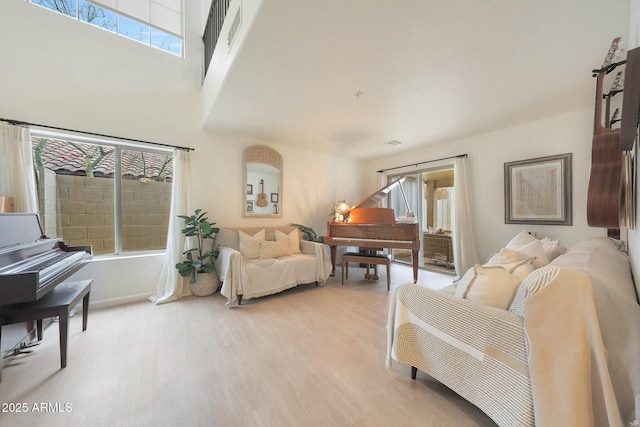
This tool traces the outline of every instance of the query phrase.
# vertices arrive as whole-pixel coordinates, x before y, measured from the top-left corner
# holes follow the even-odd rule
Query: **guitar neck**
[[[594,122],[594,135],[598,135],[611,130],[608,129],[609,121],[607,117],[606,124],[603,125],[602,102],[604,96],[603,85],[605,75],[612,71],[618,64],[615,64],[612,69],[612,63],[617,51],[618,51],[621,39],[620,37],[616,37],[612,42],[600,70],[594,70],[596,79],[595,115]],[[609,97],[607,97],[607,107],[609,101]],[[614,80],[614,86],[616,83]]]

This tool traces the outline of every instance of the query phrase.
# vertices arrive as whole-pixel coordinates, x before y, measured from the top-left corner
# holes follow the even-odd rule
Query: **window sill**
[[[120,254],[109,254],[93,255],[93,261],[99,261],[120,260],[134,258],[153,257],[157,256],[161,256],[165,254],[165,250],[151,250],[147,251],[136,251],[128,252]]]

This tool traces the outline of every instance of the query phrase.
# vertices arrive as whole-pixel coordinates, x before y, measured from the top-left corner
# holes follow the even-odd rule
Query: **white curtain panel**
[[[459,278],[471,267],[479,262],[471,220],[471,198],[470,189],[468,181],[468,163],[466,157],[459,157],[454,160],[454,171],[455,175],[454,184],[454,198],[453,202],[454,216],[454,221],[452,229],[453,237],[453,246],[456,274]]]
[[[14,197],[14,210],[17,212],[38,213],[36,185],[30,133],[29,129],[0,122],[0,196]]]
[[[173,159],[173,169],[174,173],[172,185],[172,195],[167,240],[167,245],[163,264],[156,288],[156,294],[148,298],[156,304],[173,301],[183,296],[184,292],[181,279],[175,266],[182,258],[182,254],[185,243],[185,238],[181,231],[184,221],[176,216],[181,215],[189,215],[191,211],[191,197],[190,192],[191,184],[189,160],[190,156],[188,150],[175,149]]]

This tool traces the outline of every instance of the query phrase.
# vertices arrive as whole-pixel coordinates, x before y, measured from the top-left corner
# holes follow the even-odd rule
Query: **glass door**
[[[400,185],[388,194],[388,206],[394,209],[396,218],[410,216],[407,214],[413,214],[420,223],[422,207],[418,201],[421,197],[420,173],[413,175],[406,175],[404,181]],[[412,251],[407,249],[399,249],[393,248],[391,252],[393,260],[401,263],[405,263],[411,265],[412,261]],[[389,179],[389,182],[400,177],[401,176],[395,176]]]
[[[406,175],[406,179],[402,185],[406,196],[406,203],[401,191],[392,191],[388,197],[388,206],[394,209],[397,217],[407,216],[407,206],[415,215],[421,231],[421,246],[418,266],[445,272],[454,272],[452,228],[455,213],[453,209],[454,189],[454,170],[452,166],[423,170],[411,175]],[[411,250],[392,249],[393,260],[400,263],[411,264]],[[399,178],[395,176],[389,178],[390,180]]]

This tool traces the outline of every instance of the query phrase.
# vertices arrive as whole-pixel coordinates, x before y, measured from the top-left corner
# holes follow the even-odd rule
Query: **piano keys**
[[[36,214],[9,213],[0,213],[0,306],[22,302],[35,301],[39,299],[85,265],[92,257],[92,251],[91,246],[78,246],[72,247],[65,245],[62,241],[44,236],[38,218]]]
[[[332,267],[332,276],[335,275],[335,261],[338,246],[354,246],[371,249],[407,249],[412,251],[412,263],[414,283],[417,283],[418,273],[418,258],[420,246],[419,224],[396,220],[394,209],[371,207],[377,204],[394,188],[400,185],[402,179],[398,179],[368,196],[356,204],[349,210],[347,222],[329,222],[327,232],[324,243],[330,246]]]

